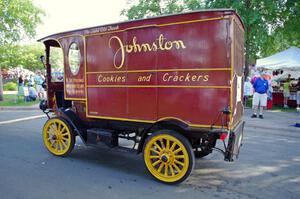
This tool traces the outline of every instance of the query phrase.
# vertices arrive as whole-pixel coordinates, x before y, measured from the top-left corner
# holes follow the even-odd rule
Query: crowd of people
[[[24,76],[21,73],[18,78],[18,95],[20,96],[24,96],[24,100],[27,101],[34,101],[37,99],[41,100],[46,98],[46,93],[43,87],[43,84],[45,80],[45,78],[41,71],[38,71],[34,74],[32,74]]]
[[[271,79],[269,75],[265,72],[261,71],[256,73],[256,74],[252,79],[248,77],[245,81],[244,84],[244,98],[245,106],[249,97],[253,95],[252,101],[252,105],[253,113],[251,117],[252,118],[258,118],[262,119],[264,118],[263,114],[263,110],[267,107],[267,104],[268,100],[272,100],[273,87],[272,87],[271,83]],[[297,88],[296,89],[296,95],[297,111],[300,111],[300,76],[298,79],[296,84],[292,84],[291,79],[291,75],[289,74],[287,78],[284,82],[282,88],[283,86],[283,98],[284,96],[283,104],[283,108],[289,108],[288,104],[288,100],[290,96],[290,89],[293,87]]]

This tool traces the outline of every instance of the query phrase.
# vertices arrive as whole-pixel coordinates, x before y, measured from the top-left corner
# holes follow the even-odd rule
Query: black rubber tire
[[[150,175],[154,177],[157,181],[162,182],[166,184],[177,184],[182,182],[187,179],[190,175],[194,167],[195,163],[195,159],[194,152],[190,143],[187,138],[182,135],[179,133],[172,130],[165,130],[161,129],[163,130],[159,130],[151,134],[146,140],[143,147],[143,154],[145,166],[150,174]],[[179,140],[185,148],[187,152],[189,160],[188,168],[186,172],[183,177],[178,180],[171,182],[169,182],[163,181],[157,178],[151,173],[146,164],[145,157],[145,148],[147,144],[150,140],[156,136],[161,135],[165,135],[163,134],[172,136]]]
[[[54,117],[49,119],[48,119],[44,125],[43,130],[43,139],[45,147],[50,153],[56,156],[63,157],[65,157],[69,155],[73,149],[75,144],[75,137],[73,128],[71,128],[70,124],[65,119],[61,117]],[[50,120],[59,120],[64,123],[67,127],[70,133],[70,145],[68,149],[65,153],[61,154],[58,154],[60,155],[54,153],[50,150],[48,148],[46,144],[45,145],[44,134],[46,132],[44,132],[46,125],[50,122],[52,121]]]

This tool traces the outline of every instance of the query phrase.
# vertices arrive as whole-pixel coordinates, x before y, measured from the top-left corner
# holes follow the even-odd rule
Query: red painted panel
[[[179,118],[189,123],[196,124],[209,125],[214,122],[218,125],[220,125],[220,118],[216,121],[221,110],[228,106],[230,102],[228,97],[230,93],[230,89],[211,89],[177,88],[160,88],[158,98],[158,118],[170,117],[174,117]]]
[[[218,118],[221,110],[228,106],[235,110],[236,105],[232,103],[236,98],[236,80],[232,80],[231,73],[241,75],[243,56],[242,52],[232,54],[233,29],[231,21],[234,16],[238,20],[233,10],[228,10],[190,13],[109,25],[59,34],[53,37],[66,36],[71,33],[85,36],[86,51],[88,115],[96,117],[112,117],[135,120],[149,120],[154,121],[167,117],[175,117],[192,124],[209,125],[215,122],[217,126],[221,124]],[[233,120],[241,120],[241,108],[238,104],[238,112]],[[231,63],[232,59],[237,63]],[[230,66],[234,66],[233,71]],[[238,34],[242,37],[242,33]]]
[[[88,91],[88,105],[87,109],[89,115],[94,116],[117,117],[121,117],[126,118],[127,116],[127,93],[126,88],[89,88]]]
[[[64,69],[65,77],[64,82],[65,98],[80,99],[84,99],[85,97],[85,88],[84,57],[84,42],[82,38],[80,37],[69,37],[67,38],[63,38],[59,40],[62,46],[64,54]],[[81,59],[80,60],[80,66],[79,71],[76,75],[72,74],[71,69],[70,71],[68,52],[69,54],[69,48],[72,43],[76,43],[79,47]]]

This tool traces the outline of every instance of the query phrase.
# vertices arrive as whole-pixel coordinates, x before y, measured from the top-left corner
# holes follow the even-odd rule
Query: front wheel
[[[151,175],[156,178],[156,179],[165,183],[172,184],[179,183],[185,180],[191,173],[194,166],[195,159],[193,151],[191,145],[187,139],[183,136],[176,132],[168,130],[161,130],[154,133],[148,137],[144,149],[144,161],[147,168]]]
[[[45,124],[43,130],[43,138],[44,144],[48,151],[53,154],[57,156],[66,156],[73,150],[75,142],[75,137],[72,129],[66,120],[60,117],[56,117],[49,119]]]

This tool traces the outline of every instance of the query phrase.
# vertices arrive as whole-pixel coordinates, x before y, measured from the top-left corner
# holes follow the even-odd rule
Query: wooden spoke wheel
[[[185,180],[190,174],[194,166],[195,157],[191,146],[187,139],[183,136],[176,132],[168,130],[162,130],[153,134],[147,139],[146,144],[144,148],[144,161],[149,172],[158,180],[170,184],[179,183]]]
[[[75,141],[75,137],[73,132],[66,120],[62,118],[58,117],[54,117],[54,118],[49,119],[45,124],[43,128],[43,139],[45,147],[47,148],[49,152],[57,156],[66,156],[71,152],[74,147]]]

